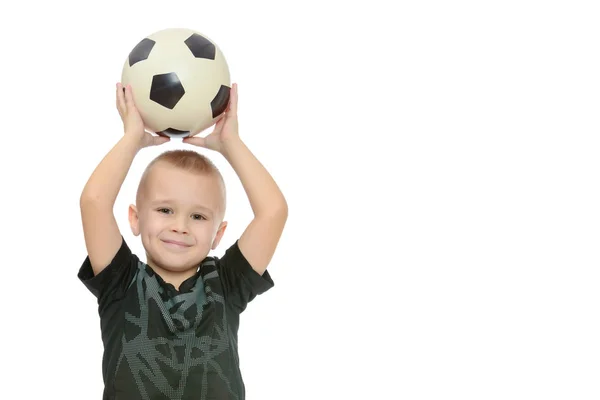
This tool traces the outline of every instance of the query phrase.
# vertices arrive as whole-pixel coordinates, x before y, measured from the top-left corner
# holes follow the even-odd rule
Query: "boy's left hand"
[[[183,138],[183,142],[213,150],[222,153],[227,143],[233,140],[239,139],[238,125],[237,108],[238,95],[237,90],[237,84],[234,83],[230,91],[230,97],[228,107],[218,119],[212,132],[205,137],[197,137],[195,136]]]

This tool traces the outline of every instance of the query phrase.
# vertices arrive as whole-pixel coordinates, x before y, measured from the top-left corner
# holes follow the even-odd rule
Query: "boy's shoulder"
[[[237,240],[233,243],[219,256],[212,254],[206,257],[200,264],[196,274],[182,282],[178,290],[168,283],[146,263],[139,258],[131,249],[122,236],[120,247],[108,266],[95,276],[88,257],[86,257],[78,272],[78,278],[99,301],[124,299],[132,285],[136,284],[147,289],[148,285],[158,285],[157,288],[170,289],[163,297],[170,297],[194,290],[205,290],[204,285],[209,285],[212,292],[217,292],[231,299],[237,299],[235,303],[244,306],[257,295],[265,292],[275,285],[267,270],[262,276],[255,272],[240,250]]]
[[[86,256],[78,271],[77,277],[94,296],[100,299],[106,290],[119,291],[123,292],[123,288],[117,285],[123,281],[133,277],[137,268],[139,267],[141,262],[138,256],[132,252],[125,239],[121,236],[121,244],[119,248],[108,265],[99,273],[95,274],[92,267],[89,255]]]

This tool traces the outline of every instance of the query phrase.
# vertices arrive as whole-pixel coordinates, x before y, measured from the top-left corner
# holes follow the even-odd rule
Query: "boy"
[[[239,315],[256,295],[262,294],[274,285],[266,269],[275,251],[287,218],[287,203],[273,179],[239,138],[237,115],[237,85],[232,85],[228,109],[215,125],[212,133],[206,137],[186,137],[183,142],[217,151],[226,158],[239,177],[252,207],[254,218],[237,241],[220,258],[208,256],[209,251],[217,247],[228,224],[223,221],[225,209],[225,191],[222,177],[212,163],[196,152],[179,150],[163,153],[148,166],[142,177],[134,205],[129,207],[129,220],[133,234],[141,237],[147,257],[146,264],[132,254],[120,232],[113,213],[114,202],[135,156],[143,147],[163,144],[170,139],[148,133],[133,100],[131,89],[117,84],[117,107],[124,125],[124,135],[99,164],[83,189],[80,202],[87,256],[77,276],[97,298],[104,351],[102,370],[104,383],[103,399],[131,400],[140,399],[191,399],[206,400],[245,399],[245,390],[239,367],[237,344]]]

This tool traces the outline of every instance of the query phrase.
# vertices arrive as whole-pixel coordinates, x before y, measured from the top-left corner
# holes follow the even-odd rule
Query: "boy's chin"
[[[183,257],[177,255],[169,254],[161,254],[151,257],[151,258],[154,263],[161,268],[173,272],[181,272],[197,268],[205,258],[200,255],[196,255],[193,257],[185,257],[185,259],[182,259]]]

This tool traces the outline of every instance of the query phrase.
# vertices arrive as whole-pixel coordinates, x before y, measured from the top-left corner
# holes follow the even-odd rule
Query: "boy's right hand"
[[[156,136],[146,131],[142,118],[137,109],[133,97],[131,85],[124,87],[121,83],[117,83],[116,104],[119,114],[123,122],[125,135],[132,138],[138,145],[140,149],[145,147],[163,144],[169,141],[170,137]]]

